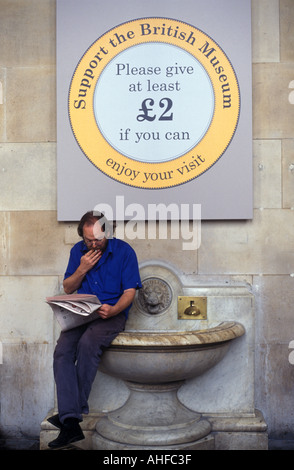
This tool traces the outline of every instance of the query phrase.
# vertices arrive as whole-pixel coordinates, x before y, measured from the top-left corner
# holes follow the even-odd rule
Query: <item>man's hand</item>
[[[116,315],[126,309],[132,302],[135,296],[136,291],[135,287],[130,289],[126,289],[116,304],[112,306],[107,304],[102,304],[100,308],[97,311],[98,314],[102,319],[106,319]]]
[[[93,268],[94,265],[98,262],[101,257],[103,253],[101,250],[89,250],[86,254],[82,256],[80,260],[80,264],[76,271],[69,277],[63,281],[64,290],[66,294],[70,294],[77,290],[80,286],[85,276],[89,270]]]
[[[80,264],[80,270],[86,273],[87,272],[98,262],[102,255],[102,251],[100,250],[89,250],[86,254],[81,257]]]
[[[106,319],[116,315],[117,313],[114,307],[108,304],[102,304],[100,308],[97,311],[97,312],[102,319]]]

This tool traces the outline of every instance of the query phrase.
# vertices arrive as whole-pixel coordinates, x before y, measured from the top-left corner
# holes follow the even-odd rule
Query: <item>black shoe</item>
[[[61,430],[57,438],[49,443],[48,446],[52,449],[60,449],[65,447],[70,444],[84,439],[85,437],[80,427],[78,419],[72,418],[67,418],[61,428]]]
[[[60,429],[61,429],[62,425],[62,424],[59,419],[59,414],[55,414],[57,415],[54,415],[48,418],[47,421],[51,424]]]

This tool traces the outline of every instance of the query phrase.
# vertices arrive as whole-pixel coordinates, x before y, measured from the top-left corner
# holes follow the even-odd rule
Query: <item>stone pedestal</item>
[[[97,433],[93,437],[93,449],[131,449],[144,447],[150,449],[166,449],[179,447],[189,449],[192,444],[208,436],[211,430],[211,426],[208,420],[202,418],[200,414],[189,410],[180,403],[177,397],[177,391],[183,382],[175,382],[150,385],[126,382],[130,390],[130,396],[124,406],[102,418],[97,424],[96,429]],[[211,440],[207,441],[211,445]]]

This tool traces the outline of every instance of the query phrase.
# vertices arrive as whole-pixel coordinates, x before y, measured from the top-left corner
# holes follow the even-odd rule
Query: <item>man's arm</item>
[[[135,288],[131,288],[125,290],[122,295],[119,299],[117,303],[113,306],[107,304],[103,304],[97,311],[97,312],[101,318],[106,319],[116,315],[126,309],[133,301],[135,296],[136,290]]]
[[[102,255],[100,250],[94,251],[96,250],[89,250],[85,255],[81,257],[80,264],[74,273],[63,281],[63,287],[66,294],[71,294],[77,290],[80,286],[85,276],[90,269],[98,262]]]

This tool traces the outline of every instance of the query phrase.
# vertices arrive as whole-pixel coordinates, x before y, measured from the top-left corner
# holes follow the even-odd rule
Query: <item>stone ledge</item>
[[[267,425],[264,420],[262,413],[258,410],[255,410],[255,414],[251,416],[235,416],[213,415],[207,415],[203,413],[202,416],[207,418],[211,424],[213,432],[257,432],[261,433],[267,431]]]
[[[214,433],[215,443],[215,450],[268,450],[268,438],[267,433],[241,432],[222,432],[218,433]]]
[[[215,450],[268,450],[268,442],[267,425],[264,420],[262,413],[258,410],[255,410],[255,414],[251,416],[221,416],[223,415],[206,416],[212,427],[212,434],[215,438]]]
[[[212,432],[206,438],[193,442],[180,445],[168,446],[167,449],[173,450],[177,449],[196,450],[268,450],[268,443],[267,426],[260,411],[256,410],[252,416],[246,416],[202,415],[211,422]],[[101,446],[101,450],[113,449],[112,443],[98,435],[95,430],[97,421],[106,415],[102,412],[92,413],[85,417],[81,425],[85,436],[85,440],[73,444],[71,447],[82,450],[93,450],[93,445],[92,441],[95,434],[95,441]],[[58,430],[46,420],[46,419],[57,411],[54,411],[47,416],[41,424],[40,443],[40,450],[48,450],[48,442],[56,438],[58,434]],[[116,443],[116,450],[137,450],[152,449],[152,446],[141,446],[139,447],[126,444],[120,444]]]
[[[97,450],[127,450],[131,451],[140,450],[146,450],[159,451],[166,450],[170,451],[181,450],[215,450],[214,436],[210,435],[196,441],[189,442],[182,444],[178,444],[166,446],[162,445],[162,446],[141,445],[139,446],[135,445],[125,444],[114,442],[104,438],[97,433],[96,433],[94,438]]]

